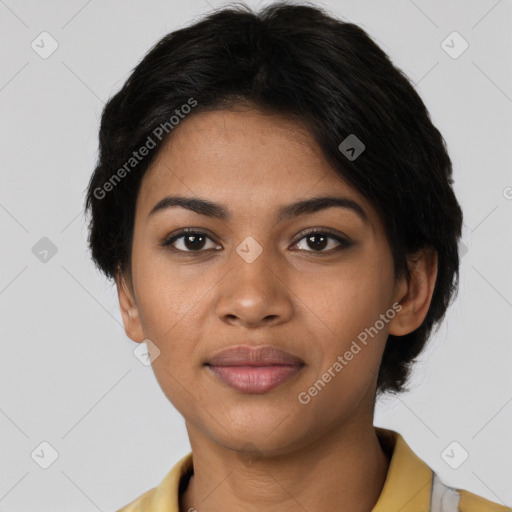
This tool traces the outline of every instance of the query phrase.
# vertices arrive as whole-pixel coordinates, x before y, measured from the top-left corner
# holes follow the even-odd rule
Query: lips
[[[212,373],[223,383],[240,392],[260,394],[269,391],[293,378],[304,366],[304,361],[294,355],[272,346],[265,346],[253,347],[240,345],[223,350],[211,356],[205,364]]]
[[[259,366],[282,365],[302,365],[305,363],[301,359],[275,347],[269,346],[261,346],[253,347],[245,345],[241,345],[225,349],[213,355],[207,362],[208,365],[215,366]]]

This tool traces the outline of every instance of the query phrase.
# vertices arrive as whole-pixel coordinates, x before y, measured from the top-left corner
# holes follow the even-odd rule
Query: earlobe
[[[138,308],[134,299],[132,292],[127,285],[123,274],[118,273],[115,279],[116,283],[120,307],[123,322],[126,334],[132,341],[139,343],[144,341],[145,337],[143,331]]]
[[[389,333],[396,336],[402,336],[411,332],[418,328],[423,322],[427,314],[431,301],[437,276],[438,266],[438,257],[437,252],[432,248],[423,248],[408,259],[408,263],[410,274],[409,280],[404,276],[397,287],[397,295],[396,300],[401,304],[401,309],[391,321],[389,328]]]

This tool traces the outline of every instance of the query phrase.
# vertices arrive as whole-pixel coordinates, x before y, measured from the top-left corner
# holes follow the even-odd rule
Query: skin
[[[190,115],[175,128],[143,179],[137,201],[130,273],[119,274],[116,281],[124,325],[128,337],[138,343],[148,338],[161,352],[152,365],[157,380],[168,399],[184,417],[194,457],[194,474],[180,502],[180,509],[204,512],[223,510],[275,511],[330,510],[371,511],[382,490],[389,464],[373,427],[377,374],[388,334],[405,335],[420,326],[428,311],[437,273],[436,252],[420,252],[411,268],[411,279],[395,279],[391,253],[381,221],[372,206],[333,171],[309,132],[294,120],[261,112],[249,106]],[[214,351],[240,344],[277,346],[301,358],[306,364],[293,379],[264,394],[243,394],[218,381],[203,364]],[[309,389],[361,333],[397,302],[403,307],[306,406],[298,401],[298,394]],[[369,217],[367,224],[350,209],[333,207],[276,223],[276,210],[283,205],[320,195],[344,196],[358,202]],[[147,218],[155,203],[170,194],[199,197],[220,203],[233,214],[229,221],[211,218],[180,207],[170,208]],[[186,245],[184,237],[175,241],[174,247],[188,252],[181,256],[158,244],[183,227],[202,228],[209,233],[202,246]],[[330,238],[323,247],[317,238],[309,244],[304,231],[313,228],[330,228],[354,243],[340,251],[332,252],[340,243]],[[250,235],[263,249],[261,256],[248,264],[235,250]]]

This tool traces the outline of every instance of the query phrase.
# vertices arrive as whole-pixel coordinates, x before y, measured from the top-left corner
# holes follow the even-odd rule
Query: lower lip
[[[246,393],[265,393],[291,379],[302,369],[302,366],[296,365],[272,365],[270,366],[209,366],[210,370],[225,384],[238,391]]]

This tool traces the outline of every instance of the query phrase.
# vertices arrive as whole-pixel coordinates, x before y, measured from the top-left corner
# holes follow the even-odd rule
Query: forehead
[[[254,109],[243,108],[235,110],[221,110],[195,113],[181,121],[164,144],[143,179],[140,190],[137,208],[141,215],[147,215],[155,203],[167,195],[177,193],[188,196],[207,197],[216,202],[227,204],[233,211],[240,210],[246,211],[250,204],[254,213],[271,211],[277,206],[310,196],[331,195],[341,195],[355,200],[363,206],[374,225],[376,214],[363,196],[350,186],[332,169],[314,138],[304,125],[297,121],[278,114],[268,114]]]
[[[239,181],[261,182],[270,177],[284,179],[291,176],[306,178],[310,176],[318,179],[325,171],[329,170],[318,146],[306,128],[298,122],[276,114],[265,114],[257,110],[245,108],[234,110],[220,110],[195,113],[182,121],[173,131],[158,153],[157,157],[146,174],[143,180],[162,183],[173,178],[167,174],[185,174],[182,170],[186,169],[187,181],[197,183]],[[316,166],[316,172],[311,166]]]

